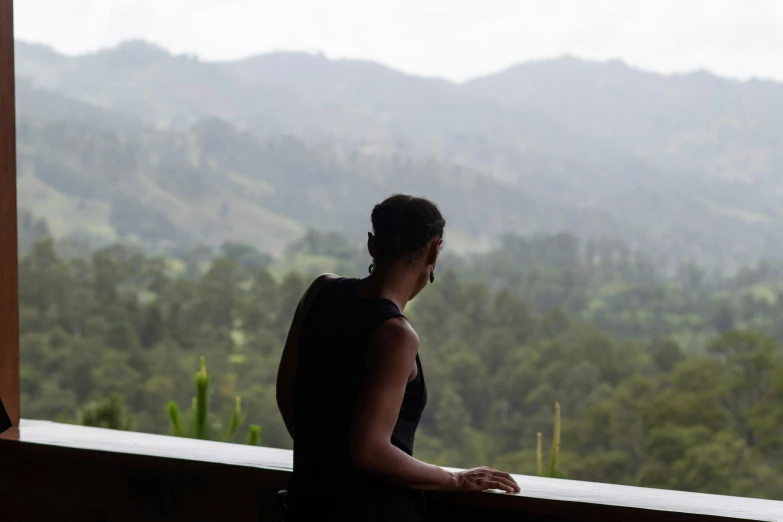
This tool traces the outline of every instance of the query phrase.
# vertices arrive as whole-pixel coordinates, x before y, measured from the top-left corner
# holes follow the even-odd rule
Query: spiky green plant
[[[133,427],[133,418],[127,411],[121,397],[116,394],[111,394],[107,399],[100,401],[94,401],[82,407],[77,414],[76,422],[81,425],[105,428],[119,430],[131,431]]]
[[[560,440],[560,404],[556,400],[555,404],[554,423],[553,433],[551,454],[549,476],[553,478],[557,476],[557,467],[559,462]]]
[[[194,438],[201,439],[208,438],[208,399],[209,377],[206,371],[205,359],[202,355],[200,359],[200,369],[196,376],[196,394],[193,413],[195,433]]]
[[[260,425],[251,425],[248,438],[248,444],[251,445],[256,446],[260,444]]]
[[[238,429],[241,422],[241,400],[238,395],[235,399],[235,404],[230,421],[227,425],[222,437],[223,441],[230,441],[234,436]]]
[[[210,377],[207,371],[204,357],[200,357],[200,370],[195,374],[196,388],[196,396],[192,398],[190,413],[186,429],[178,406],[175,401],[170,401],[167,406],[167,412],[170,423],[172,435],[182,437],[206,440],[214,440],[209,410],[209,385]],[[219,439],[225,442],[232,441],[235,435],[243,421],[240,397],[236,397],[232,415],[225,427],[223,434]],[[251,424],[247,443],[251,445],[260,445],[260,426]]]
[[[559,402],[555,401],[554,412],[554,420],[552,442],[549,471],[547,476],[551,478],[560,477],[557,468],[559,463],[560,441],[560,428],[561,424],[560,411],[560,406]],[[539,476],[544,476],[543,469],[543,459],[542,436],[540,431],[537,435],[537,445],[536,449],[537,469]]]
[[[543,458],[542,437],[542,433],[538,431],[537,438],[537,449],[536,447],[537,466],[538,476],[543,476]]]

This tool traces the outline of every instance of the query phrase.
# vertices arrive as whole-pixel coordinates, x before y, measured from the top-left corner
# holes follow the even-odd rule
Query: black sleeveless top
[[[316,520],[417,522],[424,519],[424,501],[422,492],[400,488],[353,468],[349,453],[349,438],[354,408],[366,374],[366,347],[371,337],[380,325],[391,318],[404,317],[392,301],[381,298],[360,298],[357,294],[358,279],[340,279],[327,283],[315,297],[304,323],[300,337],[295,413],[294,472],[288,495],[288,519],[295,521]],[[416,355],[417,375],[407,386],[397,422],[390,442],[409,455],[413,454],[415,432],[428,397],[420,360]]]

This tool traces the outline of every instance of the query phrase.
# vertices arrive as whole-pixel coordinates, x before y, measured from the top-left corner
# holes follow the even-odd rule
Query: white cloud
[[[66,53],[78,53],[95,50],[131,38],[146,38],[176,52],[194,52],[207,59],[230,59],[273,50],[321,50],[330,56],[372,59],[411,73],[446,77],[457,80],[491,72],[525,60],[568,54],[598,59],[621,58],[640,67],[667,72],[706,68],[723,75],[739,77],[757,76],[783,79],[783,2],[776,0],[652,0],[397,0],[393,2],[358,0],[91,0],[26,0],[15,3],[16,37],[49,44]]]

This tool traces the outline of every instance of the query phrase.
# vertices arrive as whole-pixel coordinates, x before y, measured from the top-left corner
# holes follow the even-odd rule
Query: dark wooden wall
[[[18,450],[3,452],[0,445],[0,511],[0,519],[4,522],[183,522],[187,521],[222,522],[253,522],[277,519],[276,493],[285,483],[288,474],[215,464],[75,450],[0,441],[4,445],[15,444]]]
[[[12,0],[0,0],[0,396],[14,424],[18,425],[20,415],[19,392],[19,364],[18,285],[17,230],[16,192],[16,161],[13,28]],[[16,436],[16,429],[6,433],[5,436]]]

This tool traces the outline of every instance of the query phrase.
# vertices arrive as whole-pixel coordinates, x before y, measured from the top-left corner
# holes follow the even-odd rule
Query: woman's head
[[[369,235],[368,248],[376,264],[381,265],[390,265],[403,261],[407,262],[412,270],[420,270],[423,282],[416,291],[417,293],[425,284],[435,266],[442,241],[445,224],[445,220],[436,205],[428,199],[398,194],[388,198],[374,207],[371,217],[373,233]]]

